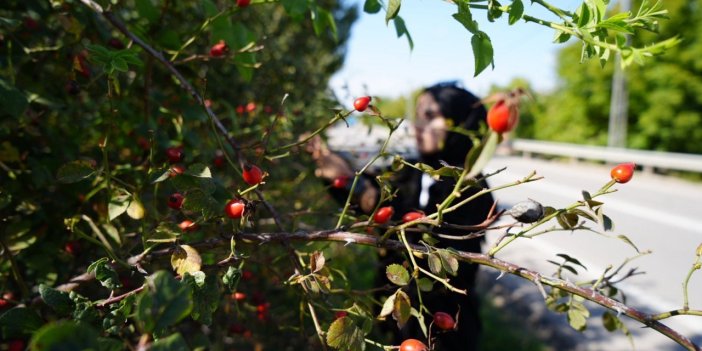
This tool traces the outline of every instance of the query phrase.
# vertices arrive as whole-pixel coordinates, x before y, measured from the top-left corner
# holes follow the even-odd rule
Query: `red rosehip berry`
[[[252,279],[254,275],[253,272],[246,270],[242,272],[242,279],[245,281],[251,280]]]
[[[613,168],[610,173],[612,179],[619,183],[625,183],[629,182],[632,178],[634,174],[636,166],[635,163],[629,162],[627,163],[623,163],[618,165]]]
[[[335,178],[332,183],[332,187],[338,189],[344,189],[348,185],[349,177],[347,176],[341,176],[336,178]]]
[[[263,111],[264,109],[264,113],[269,114],[271,114],[273,112],[273,108],[271,106],[265,105]]]
[[[192,221],[188,219],[186,219],[179,223],[178,225],[181,229],[182,231],[187,232],[192,232],[197,230],[198,229],[198,225]]]
[[[11,303],[10,301],[14,299],[14,294],[11,292],[6,292],[0,299],[0,310],[1,310],[11,305]]]
[[[213,57],[220,57],[226,54],[229,50],[228,46],[224,40],[221,40],[210,48],[210,56]]]
[[[443,312],[436,312],[433,316],[433,321],[436,326],[440,329],[445,330],[450,330],[454,329],[455,325],[455,322],[453,317],[447,313]]]
[[[231,199],[225,206],[225,214],[229,217],[234,219],[241,218],[245,211],[245,204],[242,200],[238,199]]]
[[[139,136],[137,139],[137,144],[142,150],[147,151],[149,150],[151,145],[149,140],[146,138],[142,136]]]
[[[335,319],[337,319],[342,318],[347,316],[349,314],[345,311],[337,311],[335,314]]]
[[[184,157],[184,153],[182,147],[170,147],[166,149],[166,155],[170,163],[177,163],[182,161]]]
[[[169,196],[167,205],[171,208],[177,210],[181,208],[183,203],[184,199],[183,195],[179,193],[174,193]]]
[[[80,244],[79,242],[74,240],[75,241],[70,241],[65,244],[64,249],[68,254],[75,256],[75,255],[79,254],[80,250]]]
[[[251,1],[252,0],[237,0],[236,3],[238,7],[246,7],[250,5]]]
[[[518,113],[516,109],[511,109],[508,103],[504,100],[499,100],[491,107],[487,114],[487,124],[492,130],[498,133],[503,133],[511,131],[516,125],[518,121]]]
[[[245,107],[244,105],[238,105],[236,108],[236,112],[238,115],[242,115],[246,112]]]
[[[112,38],[110,39],[109,39],[107,44],[111,47],[117,50],[121,50],[125,48],[125,47],[124,43],[120,40],[116,38]]]
[[[245,106],[246,112],[251,113],[255,111],[257,106],[256,103],[252,102],[250,102]]]
[[[221,150],[217,150],[216,149],[215,154],[213,161],[213,165],[218,168],[222,168],[225,165],[226,159],[223,152]]]
[[[426,345],[420,341],[415,339],[408,339],[404,341],[401,343],[399,351],[427,351],[428,349]]]
[[[234,292],[236,293],[232,294],[232,298],[237,301],[242,301],[246,299],[246,294],[241,292]]]
[[[391,218],[394,213],[394,208],[391,206],[387,206],[379,209],[378,210],[375,214],[373,218],[374,222],[381,224],[388,222]]]
[[[174,177],[178,175],[182,174],[185,172],[185,168],[181,165],[173,165],[169,170],[169,175],[170,177]]]
[[[246,164],[248,165],[244,165],[244,169],[242,175],[245,182],[250,185],[255,185],[261,183],[263,177],[263,173],[260,168],[255,165],[250,165]]]
[[[354,102],[354,107],[357,111],[362,112],[366,110],[372,98],[369,96],[358,97]]]
[[[403,223],[405,223],[413,221],[425,217],[424,213],[420,211],[413,211],[405,214],[402,218]]]

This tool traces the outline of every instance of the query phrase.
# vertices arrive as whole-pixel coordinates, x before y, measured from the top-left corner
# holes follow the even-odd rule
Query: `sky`
[[[403,0],[399,15],[403,17],[415,43],[411,51],[406,38],[397,38],[393,23],[386,27],[384,9],[375,15],[362,12],[363,0],[355,2],[359,8],[360,17],[354,25],[347,49],[347,55],[344,67],[331,78],[330,85],[340,99],[344,100],[363,95],[394,97],[408,95],[411,91],[443,81],[459,80],[464,87],[480,96],[486,95],[492,85],[505,85],[515,78],[519,77],[528,79],[536,91],[551,90],[556,85],[555,56],[562,44],[553,44],[554,30],[537,24],[521,21],[509,27],[506,15],[492,23],[487,20],[485,10],[473,10],[473,16],[479,23],[480,29],[491,37],[494,50],[495,64],[494,71],[489,67],[477,77],[473,77],[474,63],[470,42],[471,34],[451,16],[457,11],[455,5],[443,0]],[[538,5],[531,5],[531,1],[524,1],[525,13],[539,18],[552,20],[553,16]],[[564,0],[559,5],[570,10],[579,3],[572,0]]]

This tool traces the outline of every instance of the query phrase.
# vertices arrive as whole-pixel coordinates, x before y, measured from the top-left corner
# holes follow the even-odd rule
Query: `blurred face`
[[[418,97],[416,109],[415,132],[419,154],[428,155],[436,153],[440,151],[446,138],[447,130],[447,122],[445,117],[441,115],[440,109],[438,104],[430,94],[424,93]]]

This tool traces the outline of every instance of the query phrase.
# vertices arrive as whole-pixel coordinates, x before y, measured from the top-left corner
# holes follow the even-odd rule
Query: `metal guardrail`
[[[638,150],[573,144],[554,142],[519,139],[511,141],[511,149],[526,155],[535,154],[560,156],[573,158],[604,161],[610,163],[633,162],[641,166],[645,169],[663,169],[696,172],[702,173],[702,155],[665,152]]]

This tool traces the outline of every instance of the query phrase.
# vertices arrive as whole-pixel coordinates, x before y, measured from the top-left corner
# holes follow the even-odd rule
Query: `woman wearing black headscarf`
[[[463,134],[452,131],[452,126],[475,132],[486,117],[486,111],[477,97],[467,91],[452,84],[442,84],[427,88],[417,99],[415,129],[419,161],[437,169],[446,164],[462,168],[466,156],[472,146],[470,138]],[[450,283],[457,288],[467,290],[468,296],[449,291],[440,284],[436,284],[431,292],[423,294],[423,302],[430,312],[445,312],[453,316],[460,310],[457,330],[432,334],[436,339],[435,350],[477,350],[480,333],[479,304],[474,290],[477,268],[475,264],[460,264],[457,277],[450,277]],[[405,167],[394,175],[392,184],[399,191],[389,204],[395,208],[394,220],[399,220],[407,212],[418,210],[424,211],[427,215],[436,212],[436,206],[452,193],[455,183],[455,179],[443,177],[436,181],[424,173],[410,167]],[[309,148],[318,166],[316,175],[329,182],[338,177],[353,177],[353,172],[346,161],[338,155],[326,149],[317,139]],[[489,195],[483,195],[454,211],[444,215],[443,222],[459,225],[476,225],[486,220],[494,199]],[[357,197],[360,209],[368,214],[377,205],[379,191],[370,176],[362,180],[361,189]],[[445,248],[450,247],[460,251],[481,252],[481,239],[463,240],[440,239],[434,247]],[[422,335],[416,319],[411,318],[409,323],[395,335],[397,344],[407,338],[417,338]],[[379,279],[385,279],[384,268],[388,263],[401,263],[404,258],[398,252],[381,257]],[[458,236],[467,235],[466,231],[449,228],[434,228],[432,232]],[[346,201],[347,193],[342,189],[332,189],[331,194],[341,202]],[[475,188],[465,192],[455,202],[468,197],[481,189]],[[414,302],[416,289],[407,290]],[[410,242],[418,242],[418,237],[410,235]],[[488,187],[484,182],[481,187]]]

